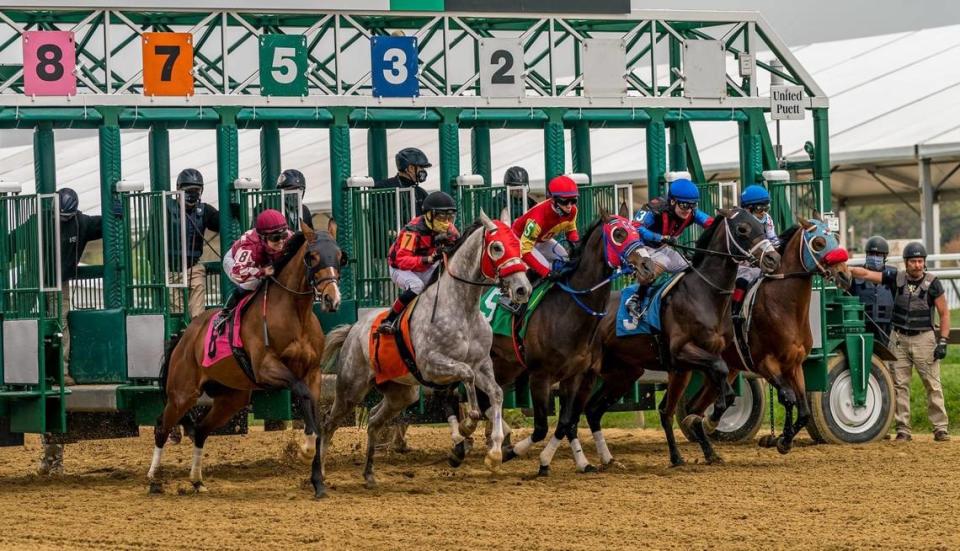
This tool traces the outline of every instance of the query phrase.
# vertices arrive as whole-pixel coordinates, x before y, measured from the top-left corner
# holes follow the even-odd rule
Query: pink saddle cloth
[[[241,336],[241,318],[248,302],[254,297],[256,293],[250,293],[241,299],[234,309],[232,323],[228,321],[226,330],[216,336],[213,356],[209,352],[209,344],[214,337],[214,323],[219,316],[215,315],[211,317],[207,325],[205,343],[209,343],[204,352],[202,366],[206,368],[232,355],[232,349],[230,339],[231,330],[233,346],[239,348],[243,347]]]

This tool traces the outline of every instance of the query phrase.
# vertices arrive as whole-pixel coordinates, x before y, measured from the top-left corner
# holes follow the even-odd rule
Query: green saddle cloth
[[[501,293],[500,287],[493,287],[481,295],[480,304],[480,310],[484,317],[492,327],[494,334],[505,336],[512,336],[512,322],[513,314],[499,304]],[[547,281],[538,285],[533,289],[531,297],[523,314],[524,318],[520,330],[520,339],[524,338],[531,315],[553,284],[553,282]]]

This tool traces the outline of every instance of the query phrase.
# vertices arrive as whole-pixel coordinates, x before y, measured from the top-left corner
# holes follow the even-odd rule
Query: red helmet
[[[257,216],[255,227],[258,233],[263,234],[268,234],[288,229],[288,225],[284,216],[278,211],[274,209],[266,209]]]
[[[577,185],[570,177],[561,175],[554,178],[549,182],[548,188],[548,192],[551,197],[578,197],[578,190]]]

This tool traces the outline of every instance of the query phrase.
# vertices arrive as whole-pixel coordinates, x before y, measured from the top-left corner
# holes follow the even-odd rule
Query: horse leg
[[[503,402],[503,391],[496,382],[492,361],[487,354],[477,367],[475,377],[476,385],[489,401],[489,406],[485,412],[491,429],[490,444],[484,462],[488,469],[495,473],[499,469],[503,459],[502,449],[504,438],[502,410]]]
[[[315,455],[317,443],[319,439],[320,415],[319,403],[322,391],[322,371],[319,369],[313,369],[308,373],[304,379],[304,383],[308,390],[309,394],[309,399],[314,418],[314,423],[315,431],[312,433],[308,432],[306,421],[304,423],[304,439],[299,449],[300,459],[306,463],[310,463]]]
[[[538,476],[548,476],[550,472],[550,465],[554,456],[556,451],[568,433],[567,426],[570,420],[570,410],[572,389],[569,379],[562,382],[559,389],[559,394],[560,410],[555,431],[539,456],[540,464]]]
[[[668,446],[671,464],[673,466],[679,466],[684,464],[684,460],[677,447],[673,427],[673,420],[676,408],[680,398],[691,378],[692,374],[688,369],[681,372],[670,372],[668,380],[668,387],[658,407],[661,425],[664,431]]]
[[[196,428],[194,442],[193,457],[190,474],[190,479],[197,493],[203,493],[207,491],[203,483],[202,470],[202,458],[205,442],[210,433],[222,426],[248,403],[251,395],[251,391],[241,390],[233,390],[216,397],[211,408]]]
[[[453,379],[462,382],[466,390],[469,407],[468,418],[463,421],[469,433],[473,433],[480,418],[480,412],[476,390],[474,371],[470,365],[453,359],[436,350],[431,350],[425,356],[425,366],[421,369],[428,378]]]
[[[792,388],[785,386],[778,391],[778,400],[784,407],[785,412],[783,432],[776,442],[777,451],[784,455],[789,452],[792,446],[792,441],[795,435],[795,430],[793,418],[793,411],[796,404],[796,398]]]
[[[442,405],[444,413],[451,431],[451,436],[453,443],[453,447],[448,457],[448,462],[452,468],[458,468],[462,463],[466,454],[466,447],[465,445],[466,435],[462,434],[461,427],[459,421],[459,396],[457,392],[453,390],[447,390],[442,399]]]
[[[573,397],[571,416],[571,421],[568,425],[568,437],[578,472],[585,473],[596,472],[599,470],[591,464],[585,455],[578,437],[578,428],[580,416],[584,410],[586,402],[589,398],[597,378],[596,371],[591,369],[583,374],[583,376],[575,387],[575,391]]]
[[[150,489],[150,493],[163,493],[162,483],[157,480],[156,476],[160,466],[163,450],[172,428],[178,424],[180,420],[195,404],[199,396],[199,390],[193,397],[184,397],[178,394],[167,397],[167,402],[161,415],[158,419],[155,429],[155,446],[150,467],[147,474]]]
[[[309,462],[311,452],[315,455],[317,428],[316,404],[310,389],[303,379],[298,378],[272,351],[268,351],[261,360],[257,377],[260,384],[272,387],[281,387],[290,389],[292,396],[297,402],[303,415],[305,439],[309,442],[300,448],[299,455],[304,462]]]
[[[504,455],[504,462],[526,455],[533,443],[542,441],[548,433],[548,415],[550,396],[550,381],[548,377],[530,376],[529,383],[534,412],[534,430],[532,434],[519,442]]]
[[[792,414],[792,407],[788,407],[787,403],[796,407],[797,415],[795,423],[790,423],[791,417],[785,417],[785,422],[783,434],[776,442],[778,452],[785,454],[791,450],[793,440],[796,436],[806,425],[809,419],[810,411],[805,395],[805,384],[802,371],[802,363],[793,368],[784,371],[786,385],[779,393],[787,411]]]
[[[402,385],[394,383],[386,383],[380,389],[383,395],[383,399],[371,412],[367,430],[367,447],[365,468],[363,473],[367,490],[376,488],[376,482],[373,468],[376,436],[383,426],[394,419],[408,406],[416,402],[418,398],[419,387]]]
[[[586,416],[601,462],[601,470],[616,465],[622,468],[616,461],[609,450],[602,432],[601,420],[605,413],[626,394],[635,379],[632,374],[629,375],[623,372],[615,372],[604,378],[602,386],[590,397],[585,408]]]

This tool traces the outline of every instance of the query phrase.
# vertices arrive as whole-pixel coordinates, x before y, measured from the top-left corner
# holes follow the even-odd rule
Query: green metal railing
[[[12,195],[0,196],[0,229],[6,237],[0,242],[0,295],[0,311],[5,319],[58,319],[60,306],[59,298],[61,289],[59,263],[60,257],[57,195]]]
[[[127,312],[132,314],[163,313],[170,307],[170,298],[167,288],[168,272],[178,272],[181,260],[174,255],[167,255],[166,250],[177,250],[171,245],[182,242],[181,235],[168,221],[165,225],[164,209],[169,207],[170,212],[175,212],[178,207],[177,201],[166,192],[122,193],[123,217],[123,231],[128,241],[124,251],[126,269],[123,274],[124,302]]]
[[[302,210],[302,205],[300,192],[296,190],[235,190],[233,198],[235,204],[239,205],[239,218],[242,232],[254,227],[256,216],[265,209],[274,209],[283,213],[291,229],[295,231],[299,229]]]
[[[823,204],[823,182],[818,180],[797,182],[775,182],[768,185],[769,192],[771,196],[771,215],[778,230],[783,230],[797,223],[797,217],[812,218],[815,213],[822,213],[824,209]]]
[[[412,219],[415,213],[413,188],[402,189],[398,188],[376,189],[350,189],[352,197],[354,228],[354,257],[356,261],[356,296],[359,307],[375,307],[389,304],[396,294],[395,286],[390,278],[386,256],[401,227]]]

